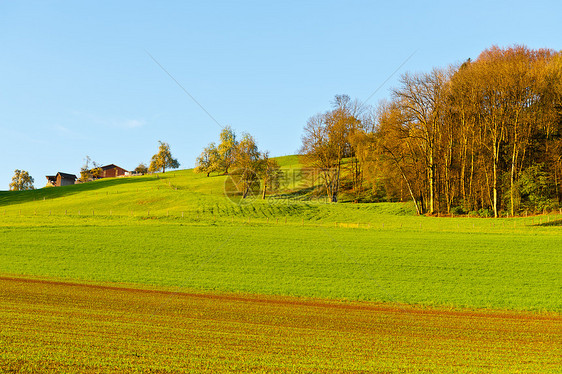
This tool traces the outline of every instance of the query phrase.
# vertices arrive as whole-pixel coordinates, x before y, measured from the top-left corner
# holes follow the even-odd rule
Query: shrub
[[[544,164],[536,164],[522,171],[519,178],[518,185],[521,196],[522,204],[525,209],[536,212],[541,212],[544,210],[551,210],[557,208],[556,195],[556,186],[550,175],[545,169]]]
[[[477,211],[479,212],[477,212],[480,217],[488,218],[493,216],[493,211],[489,209],[484,209],[482,208]]]
[[[462,206],[456,206],[451,209],[451,213],[454,215],[462,215],[466,214],[466,212]]]

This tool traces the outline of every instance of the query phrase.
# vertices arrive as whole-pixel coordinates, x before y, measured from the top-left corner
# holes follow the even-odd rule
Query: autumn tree
[[[163,173],[165,173],[166,168],[176,169],[180,166],[179,162],[175,159],[172,156],[169,144],[161,141],[159,141],[159,148],[158,153],[152,156],[151,162],[148,170],[152,172],[162,170]]]
[[[148,172],[148,168],[144,163],[140,163],[134,170],[135,173],[140,174],[146,174]]]
[[[447,76],[442,70],[434,69],[431,73],[417,74],[404,74],[401,78],[401,86],[393,91],[397,107],[403,113],[404,125],[408,130],[410,136],[414,141],[417,148],[422,152],[425,163],[428,185],[428,210],[432,215],[436,210],[436,165],[438,154],[438,139],[442,125],[442,116],[443,90]]]
[[[14,176],[12,177],[12,181],[9,185],[10,191],[14,191],[33,190],[35,186],[33,185],[34,181],[33,177],[31,177],[27,171],[23,170],[16,169],[14,172]]]
[[[254,138],[249,134],[245,133],[233,152],[233,165],[236,169],[231,173],[235,175],[231,178],[236,181],[236,187],[242,194],[242,198],[245,199],[251,195],[249,194],[256,195],[259,190],[259,174],[262,163],[261,156]]]
[[[373,134],[376,128],[377,115],[372,107],[361,104],[354,109],[354,116],[357,117],[357,121],[348,135],[348,140],[351,146],[351,152],[347,171],[352,183],[352,188],[356,202],[360,198],[364,190],[365,173],[373,174],[371,169],[368,166],[369,162],[373,166],[369,157],[363,157],[363,162],[361,161],[360,152],[365,156],[369,154],[369,147],[372,146],[368,138],[368,134]],[[375,166],[374,170],[378,170]]]
[[[539,124],[540,128],[543,129],[549,143],[548,151],[546,152],[544,162],[553,178],[556,188],[556,198],[559,205],[562,203],[562,185],[561,181],[562,171],[562,52],[554,55],[549,59],[545,59],[539,63],[536,72],[538,76],[537,83],[537,89],[541,97],[539,109],[542,114]]]
[[[353,156],[353,148],[350,142],[350,136],[360,124],[357,114],[362,107],[357,103],[353,101],[346,95],[336,95],[333,104],[334,109],[325,113],[315,115],[309,119],[304,129],[304,133],[300,152],[303,163],[317,172],[322,180],[330,201],[337,202],[340,188],[343,158]]]
[[[414,204],[417,214],[424,213],[423,200],[423,189],[420,183],[420,173],[423,163],[421,154],[416,152],[415,141],[410,135],[410,129],[406,124],[408,123],[404,113],[401,109],[394,104],[387,105],[382,104],[380,108],[379,119],[379,124],[376,131],[372,137],[372,143],[371,152],[361,156],[363,161],[366,156],[377,162],[380,168],[384,170],[388,176],[392,169],[397,169],[407,188],[410,196]]]
[[[225,126],[221,131],[219,137],[220,141],[217,147],[217,151],[220,159],[220,166],[222,170],[224,170],[225,174],[228,174],[230,167],[234,164],[235,160],[235,154],[238,144],[234,130],[229,126]]]
[[[474,69],[470,66],[473,62],[469,59],[451,74],[446,100],[447,123],[455,129],[456,133],[451,132],[455,137],[456,154],[458,169],[457,177],[459,181],[458,192],[460,199],[460,204],[464,210],[469,211],[475,207],[476,185],[477,166],[479,153],[478,135],[480,131],[478,124],[481,114],[478,109],[478,91],[474,84]]]
[[[102,171],[100,166],[97,162],[92,160],[89,156],[86,156],[84,160],[84,164],[81,168],[80,175],[80,182],[87,182],[96,179],[100,177]]]
[[[262,182],[262,199],[266,199],[266,194],[268,190],[276,190],[279,186],[279,181],[281,174],[280,166],[275,159],[270,158],[269,154],[270,153],[266,151],[261,154],[258,168],[257,172]]]
[[[508,208],[511,215],[517,214],[520,195],[517,181],[523,169],[529,166],[538,155],[529,153],[534,142],[543,136],[549,138],[548,129],[552,121],[548,119],[543,110],[544,98],[539,90],[540,76],[537,72],[544,63],[552,58],[553,52],[549,50],[531,50],[523,46],[500,48],[495,46],[482,52],[478,58],[469,67],[471,74],[470,85],[475,93],[472,97],[476,106],[477,120],[476,126],[481,131],[480,142],[481,159],[487,163],[483,171],[489,170],[489,176],[485,176],[487,180],[491,180],[488,187],[491,191],[491,204],[494,216],[498,217],[504,205]],[[547,147],[548,141],[543,144]]]
[[[194,172],[199,173],[205,173],[208,177],[212,172],[216,172],[223,170],[225,174],[228,174],[230,169],[235,162],[235,156],[238,143],[234,130],[229,126],[222,129],[219,135],[219,144],[211,143],[203,149],[202,153],[197,157]]]
[[[209,177],[210,173],[215,172],[221,170],[221,157],[215,144],[216,143],[210,143],[202,152],[196,159],[196,166],[193,172],[200,173],[204,173]]]

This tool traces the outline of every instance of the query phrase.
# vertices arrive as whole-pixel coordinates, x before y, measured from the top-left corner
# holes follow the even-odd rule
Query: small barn
[[[47,180],[47,185],[50,186],[56,187],[69,185],[73,185],[77,179],[77,177],[73,174],[58,172],[56,175],[52,176],[46,176]]]
[[[108,178],[121,176],[126,174],[128,171],[118,166],[113,164],[108,164],[110,165],[101,166],[100,169],[101,169],[100,178]]]

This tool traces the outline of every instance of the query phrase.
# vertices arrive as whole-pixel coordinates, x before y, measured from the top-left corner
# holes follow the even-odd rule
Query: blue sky
[[[248,132],[254,135],[260,147],[274,155],[293,154],[299,149],[303,127],[310,116],[328,109],[333,95],[345,93],[353,98],[366,99],[415,51],[414,57],[371,98],[371,105],[389,96],[389,88],[395,86],[400,73],[407,71],[423,71],[477,57],[482,50],[493,45],[524,44],[532,48],[562,49],[561,2],[476,1],[450,2],[286,1],[273,3],[257,1],[157,1],[0,1],[0,189],[7,189],[15,168],[28,170],[35,179],[35,187],[45,186],[45,175],[60,171],[78,174],[86,155],[101,164],[113,163],[131,170],[141,162],[148,163],[160,140],[168,142],[183,168],[193,167],[196,157],[206,144],[217,139],[220,128],[149,56],[148,51],[222,126],[230,125],[239,133]]]

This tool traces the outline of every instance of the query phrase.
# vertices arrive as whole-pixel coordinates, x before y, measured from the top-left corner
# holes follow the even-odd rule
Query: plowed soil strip
[[[557,373],[562,364],[562,317],[555,315],[485,311],[427,309],[371,303],[348,303],[281,297],[183,292],[9,277],[0,277],[0,371],[41,372],[286,372],[369,372],[545,372]]]

